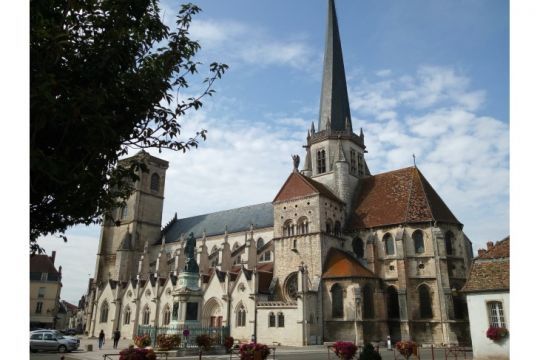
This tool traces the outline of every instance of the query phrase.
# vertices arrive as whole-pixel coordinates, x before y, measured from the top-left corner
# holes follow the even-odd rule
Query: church
[[[106,221],[102,226],[86,324],[89,336],[96,336],[102,329],[109,337],[117,327],[124,338],[133,338],[140,326],[186,328],[197,325],[212,328],[225,328],[236,340],[299,346],[341,340],[360,344],[387,340],[413,340],[421,344],[470,344],[468,317],[464,297],[457,292],[465,284],[472,257],[472,244],[463,232],[463,226],[416,166],[372,174],[368,166],[363,131],[352,127],[345,72],[334,1],[329,0],[319,120],[307,132],[303,167],[298,155],[293,156],[292,171],[270,202],[185,218],[162,219],[167,162],[142,151],[122,162],[135,158],[145,162],[149,171],[141,174],[126,205],[114,214],[118,221]]]

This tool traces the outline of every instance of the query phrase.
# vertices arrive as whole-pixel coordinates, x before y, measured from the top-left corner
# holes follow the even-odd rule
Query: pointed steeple
[[[324,59],[323,78],[320,105],[320,113],[318,131],[325,130],[327,119],[330,119],[330,129],[336,131],[346,131],[346,120],[351,118],[350,111],[345,74],[341,45],[336,13],[334,0],[329,0],[325,54]]]

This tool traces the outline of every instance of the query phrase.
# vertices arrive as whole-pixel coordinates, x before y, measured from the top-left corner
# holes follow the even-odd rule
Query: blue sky
[[[481,247],[489,240],[499,240],[509,234],[509,156],[508,1],[413,0],[409,1],[354,1],[336,0],[354,130],[364,129],[368,152],[366,159],[373,174],[412,165],[412,153],[416,154],[417,165],[462,223],[475,248]],[[205,63],[216,60],[227,63],[231,68],[216,85],[217,95],[206,100],[202,110],[186,116],[184,130],[187,137],[202,128],[208,129],[208,140],[198,149],[186,154],[162,153],[170,163],[167,176],[163,222],[167,222],[176,212],[182,217],[264,202],[271,201],[291,170],[290,154],[305,155],[302,146],[311,121],[317,122],[322,70],[327,0],[263,1],[231,0],[225,1],[193,1],[204,10],[194,20],[192,34],[202,44],[199,60]],[[88,275],[93,276],[99,235],[98,227],[76,227],[69,232],[70,240],[67,244],[52,238],[43,239],[42,244],[48,251],[57,250],[57,263],[64,268],[63,299],[74,302],[84,293]],[[168,1],[163,4],[165,20],[171,23],[176,2]],[[195,94],[198,88],[195,82],[190,90]]]

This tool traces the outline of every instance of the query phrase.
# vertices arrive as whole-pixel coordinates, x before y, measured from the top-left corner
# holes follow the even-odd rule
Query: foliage
[[[156,355],[152,349],[139,348],[135,348],[131,346],[127,349],[125,349],[120,352],[120,356],[119,360],[156,360]]]
[[[212,338],[209,335],[205,334],[201,334],[196,337],[196,342],[200,349],[208,350],[211,346],[213,342]]]
[[[486,336],[490,339],[494,341],[498,341],[508,336],[509,333],[507,329],[503,327],[496,327],[490,326],[486,332]]]
[[[416,343],[412,341],[398,341],[395,346],[398,351],[401,355],[407,359],[412,355],[417,355],[417,348],[418,348]]]
[[[140,348],[143,348],[150,345],[151,343],[151,339],[149,335],[147,334],[143,334],[145,335],[138,336],[134,336],[133,340],[135,345]]]
[[[332,349],[337,356],[341,359],[345,359],[348,360],[353,358],[357,351],[358,347],[354,344],[351,342],[336,341],[332,347]]]
[[[265,359],[270,355],[270,350],[267,345],[259,343],[251,343],[247,344],[243,344],[240,348],[240,360],[255,360],[255,352],[259,352],[261,356],[261,359]]]
[[[371,343],[367,343],[360,354],[358,359],[361,360],[382,360],[382,358],[380,354],[376,351]]]
[[[234,344],[234,338],[230,336],[226,336],[223,344],[226,349],[227,352],[229,352]]]
[[[65,230],[72,225],[101,223],[103,214],[113,221],[112,211],[123,204],[132,191],[130,184],[138,179],[141,170],[146,170],[142,162],[134,162],[122,167],[117,167],[118,158],[128,154],[128,149],[167,149],[185,152],[206,137],[206,130],[202,130],[189,139],[181,139],[181,119],[189,109],[197,110],[203,105],[201,98],[214,94],[213,83],[227,70],[227,65],[212,63],[209,68],[209,75],[202,83],[197,96],[189,97],[183,95],[201,66],[194,58],[201,45],[188,37],[192,16],[200,12],[200,8],[192,4],[182,5],[176,18],[176,24],[172,30],[163,22],[158,0],[125,1],[121,0],[79,0],[75,1],[55,0],[30,0],[30,234],[31,250],[42,252],[36,241],[39,236],[58,233],[66,241]]]
[[[157,342],[158,348],[168,350],[179,347],[181,342],[181,337],[177,334],[159,334],[157,337]]]

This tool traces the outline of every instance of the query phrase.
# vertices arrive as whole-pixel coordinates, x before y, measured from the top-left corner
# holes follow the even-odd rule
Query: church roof
[[[430,221],[437,221],[462,225],[461,224],[419,170],[415,166],[401,169],[364,178],[359,181],[360,192],[358,196],[356,205],[351,216],[350,229],[359,229],[406,223],[414,223]]]
[[[327,255],[322,277],[323,279],[336,278],[361,277],[364,278],[376,278],[375,274],[366,268],[351,255],[348,253],[335,248],[331,248]]]
[[[338,25],[335,7],[334,0],[329,0],[325,52],[324,58],[323,77],[320,104],[320,111],[318,131],[326,130],[326,124],[329,119],[330,122],[330,129],[340,131],[348,130],[346,122],[350,122],[351,118],[346,81],[343,58]]]
[[[474,259],[467,281],[461,292],[478,292],[510,290],[510,251],[509,236],[493,245],[493,243],[488,243],[488,250],[480,251],[478,257]]]
[[[310,178],[303,175],[297,171],[293,171],[289,176],[274,199],[273,203],[301,198],[307,196],[319,194],[331,200],[341,203],[343,202],[338,198],[324,185]]]
[[[193,231],[195,238],[201,238],[204,230],[207,236],[213,236],[225,233],[225,228],[227,225],[227,231],[231,233],[249,230],[252,223],[255,228],[273,227],[273,207],[271,203],[264,203],[262,204],[254,205],[233,209],[207,214],[200,215],[176,220],[169,226],[165,232],[165,243],[177,242],[182,234],[187,235]],[[160,238],[157,243],[162,243]]]

